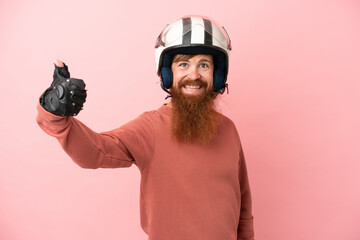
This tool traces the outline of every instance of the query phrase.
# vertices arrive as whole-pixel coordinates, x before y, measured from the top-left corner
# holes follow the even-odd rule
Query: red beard
[[[210,143],[217,133],[217,126],[215,116],[216,115],[214,100],[214,94],[211,89],[207,89],[207,83],[201,80],[182,81],[177,87],[171,89],[173,111],[171,125],[172,134],[179,142],[186,143],[198,143],[205,144]],[[195,96],[184,94],[181,90],[184,85],[191,85],[192,83],[199,85],[207,90],[200,94]]]

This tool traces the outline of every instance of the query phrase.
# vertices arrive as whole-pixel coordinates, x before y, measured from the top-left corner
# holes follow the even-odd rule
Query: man
[[[134,164],[139,168],[141,175],[140,196],[140,208],[141,226],[151,240],[249,240],[254,238],[251,197],[244,157],[237,131],[232,121],[215,110],[214,101],[217,95],[225,90],[228,67],[228,54],[231,49],[230,41],[224,29],[219,27],[211,19],[195,16],[188,16],[166,26],[157,39],[155,51],[158,75],[161,79],[161,85],[171,98],[170,103],[162,105],[159,109],[144,113],[134,120],[112,131],[101,133],[94,132],[74,117],[81,110],[86,97],[85,85],[82,80],[71,78],[66,65],[59,61],[56,62],[53,83],[40,98],[37,120],[40,127],[47,133],[57,138],[64,149],[77,164],[84,168],[105,168],[128,167]]]

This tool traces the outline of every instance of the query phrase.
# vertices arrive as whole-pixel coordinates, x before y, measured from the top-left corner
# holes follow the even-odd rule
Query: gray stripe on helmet
[[[191,43],[191,18],[184,18],[183,20],[182,18],[183,26],[183,31],[182,44],[185,45],[190,45]]]
[[[211,45],[213,44],[212,35],[212,24],[209,20],[205,19],[203,19],[204,21],[205,30],[204,39],[204,44],[207,45]]]

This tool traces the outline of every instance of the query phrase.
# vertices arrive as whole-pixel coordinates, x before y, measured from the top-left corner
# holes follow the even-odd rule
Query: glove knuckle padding
[[[83,80],[74,78],[71,78],[70,81],[72,84],[74,88],[83,89],[85,88],[85,84]]]
[[[41,105],[48,111],[56,115],[63,116],[70,116],[77,115],[82,108],[86,98],[87,94],[86,95],[85,85],[84,81],[80,79],[71,78],[66,65],[64,63],[64,67],[59,67],[55,66],[53,81],[50,87],[44,93],[40,100]]]

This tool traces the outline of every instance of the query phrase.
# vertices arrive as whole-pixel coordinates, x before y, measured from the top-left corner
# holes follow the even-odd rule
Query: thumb
[[[70,73],[69,73],[67,65],[61,61],[57,59],[54,61],[55,67],[54,74],[53,78],[57,80],[61,79],[62,78],[70,78]]]
[[[64,67],[64,66],[63,62],[58,59],[56,59],[55,62],[54,62],[57,67]]]

